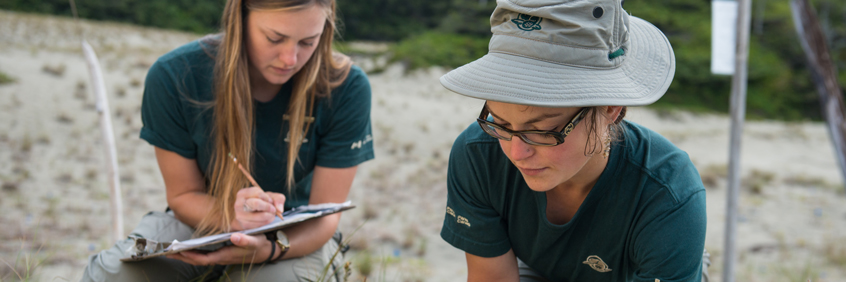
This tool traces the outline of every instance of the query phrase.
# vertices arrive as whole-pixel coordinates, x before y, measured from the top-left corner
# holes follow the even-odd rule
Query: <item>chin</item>
[[[279,85],[287,83],[291,78],[291,76],[280,76],[272,75],[274,76],[266,77],[265,78],[269,83]]]
[[[556,186],[542,180],[538,180],[528,179],[524,177],[524,179],[530,189],[536,192],[546,192],[554,188]]]

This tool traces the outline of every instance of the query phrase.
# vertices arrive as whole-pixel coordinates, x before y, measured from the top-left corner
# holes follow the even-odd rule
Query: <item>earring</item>
[[[610,132],[612,128],[610,125],[609,125],[607,130],[605,134],[603,156],[606,160],[608,158],[610,154],[611,140]]]

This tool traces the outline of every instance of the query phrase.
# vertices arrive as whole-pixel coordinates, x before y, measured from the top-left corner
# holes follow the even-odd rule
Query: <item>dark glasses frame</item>
[[[572,131],[579,122],[583,119],[588,108],[582,108],[561,131],[528,130],[516,131],[505,128],[497,124],[487,120],[487,118],[490,113],[485,105],[484,106],[477,121],[485,132],[495,138],[507,141],[511,141],[512,137],[516,135],[517,136],[526,143],[535,146],[556,146],[564,143],[565,139]],[[550,136],[556,140],[556,144],[540,143],[531,140],[524,134],[542,134]],[[509,134],[511,136],[502,136],[492,131],[491,127],[501,130]]]

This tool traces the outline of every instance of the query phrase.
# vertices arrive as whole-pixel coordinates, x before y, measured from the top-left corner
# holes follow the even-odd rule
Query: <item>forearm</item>
[[[214,201],[212,197],[205,193],[199,192],[188,192],[168,199],[168,205],[173,212],[176,218],[190,227],[195,228],[211,210]]]
[[[288,237],[290,245],[290,249],[284,256],[278,259],[284,259],[300,257],[307,255],[319,249],[329,241],[336,231],[340,218],[340,213],[336,213],[304,222],[283,230]]]
[[[489,258],[476,256],[469,253],[465,253],[468,267],[468,282],[487,282],[491,281],[502,282],[514,282],[519,281],[519,272],[516,257],[511,249],[506,254],[496,257]]]

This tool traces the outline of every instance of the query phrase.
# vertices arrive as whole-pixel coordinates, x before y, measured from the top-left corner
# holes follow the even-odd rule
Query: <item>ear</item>
[[[612,123],[617,119],[620,114],[622,110],[623,106],[607,106],[605,109],[605,116],[608,117],[608,124]]]

